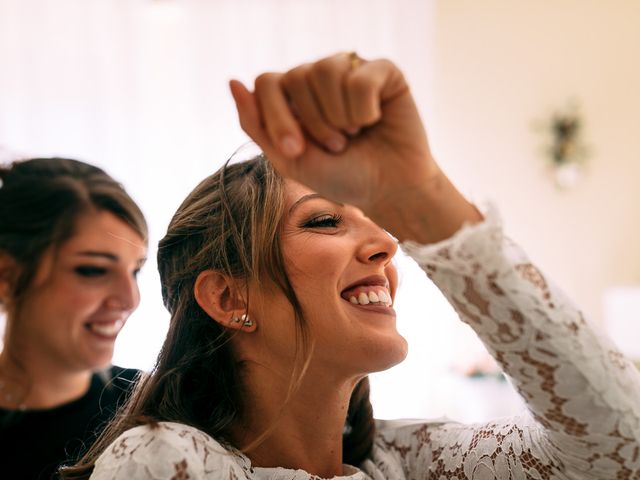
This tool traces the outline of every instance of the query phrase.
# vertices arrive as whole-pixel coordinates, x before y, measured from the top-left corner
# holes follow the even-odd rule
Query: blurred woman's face
[[[393,301],[397,284],[397,273],[392,259],[397,249],[396,241],[355,207],[337,204],[321,197],[300,184],[286,180],[285,217],[281,245],[289,278],[302,306],[315,346],[311,368],[321,370],[324,375],[356,376],[388,368],[403,360],[407,352],[407,344],[397,331]],[[292,308],[281,292],[275,291],[258,293],[258,308],[255,315],[258,326],[257,333],[263,336],[270,355],[275,355],[286,361],[292,358],[295,347],[295,323]]]
[[[26,354],[28,358],[43,358],[59,367],[72,371],[101,368],[109,364],[112,357],[115,339],[129,316],[139,304],[139,294],[136,277],[146,257],[146,243],[132,228],[109,212],[100,211],[82,216],[77,220],[74,235],[57,249],[51,249],[45,253],[34,278],[12,322],[10,341],[17,350]]]

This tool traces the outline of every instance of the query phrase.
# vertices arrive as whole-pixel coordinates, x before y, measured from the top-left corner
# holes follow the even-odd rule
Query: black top
[[[94,373],[88,392],[81,398],[54,408],[19,411],[0,408],[0,478],[49,480],[58,477],[53,475],[61,464],[70,464],[88,449],[106,424],[113,416],[118,406],[122,405],[131,390],[137,374],[138,370],[111,367],[109,371],[112,379],[105,381],[104,376]]]

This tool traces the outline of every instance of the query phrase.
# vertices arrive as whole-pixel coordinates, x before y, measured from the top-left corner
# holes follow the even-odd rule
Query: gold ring
[[[363,61],[358,55],[355,51],[353,51],[348,53],[348,57],[350,64],[350,70],[354,70],[359,66],[361,65]]]

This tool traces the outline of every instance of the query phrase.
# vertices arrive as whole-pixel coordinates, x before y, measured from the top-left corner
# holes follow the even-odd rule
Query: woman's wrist
[[[410,240],[422,244],[432,244],[449,238],[453,235],[465,224],[473,224],[483,221],[483,216],[477,208],[464,197],[444,174],[440,171],[424,184],[413,188],[409,187],[386,198],[368,212],[364,211],[367,215],[401,242]]]

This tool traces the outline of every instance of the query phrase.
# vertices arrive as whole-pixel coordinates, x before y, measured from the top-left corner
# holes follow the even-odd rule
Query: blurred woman
[[[89,446],[129,391],[137,371],[110,366],[115,339],[139,301],[136,277],[146,257],[147,228],[142,212],[120,185],[99,168],[75,160],[56,158],[38,158],[0,166],[0,305],[6,317],[3,346],[0,356],[0,467],[2,473],[12,472],[12,478],[49,479],[61,463],[72,461]]]

